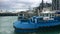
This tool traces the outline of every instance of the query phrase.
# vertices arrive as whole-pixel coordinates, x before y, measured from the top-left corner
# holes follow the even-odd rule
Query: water
[[[55,27],[51,28],[46,28],[42,29],[42,28],[37,32],[29,33],[31,32],[26,33],[22,32],[24,33],[18,33],[14,32],[13,23],[13,22],[17,20],[17,16],[4,16],[0,17],[0,34],[60,34],[60,26]]]

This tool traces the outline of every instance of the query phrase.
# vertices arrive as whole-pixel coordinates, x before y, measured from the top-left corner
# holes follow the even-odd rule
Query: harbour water
[[[18,33],[14,32],[13,23],[13,22],[17,20],[18,17],[16,16],[0,16],[0,34],[60,34],[60,26],[48,28],[42,28],[37,32],[31,32],[33,33],[27,32],[29,33],[25,32],[27,33],[24,32],[20,33],[22,32]]]

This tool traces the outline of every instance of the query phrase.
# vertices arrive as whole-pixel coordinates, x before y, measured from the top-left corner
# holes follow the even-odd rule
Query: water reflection
[[[20,33],[16,32],[14,33],[17,34],[60,34],[60,26],[56,26],[54,27],[49,27],[39,28],[37,32],[18,32]]]

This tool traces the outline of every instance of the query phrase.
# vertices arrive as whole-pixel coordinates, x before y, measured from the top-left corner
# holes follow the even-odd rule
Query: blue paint
[[[23,18],[25,17],[21,18],[22,19],[15,22],[14,23],[13,25],[15,29],[17,32],[19,31],[23,32],[20,30],[23,29],[25,30],[22,31],[26,32],[30,31],[31,32],[36,30],[31,30],[30,29],[37,29],[40,27],[45,27],[49,26],[47,27],[53,26],[60,25],[60,17],[59,16],[51,17],[48,18],[54,18],[54,20],[46,20],[42,19],[45,17],[39,16],[34,16],[30,19],[25,19]],[[30,30],[27,30],[24,29],[26,29],[28,29]],[[20,17],[19,16],[19,18],[20,18]]]

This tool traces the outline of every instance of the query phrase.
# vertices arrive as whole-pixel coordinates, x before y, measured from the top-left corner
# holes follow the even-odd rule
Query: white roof
[[[40,13],[55,13],[55,11],[43,11]]]

